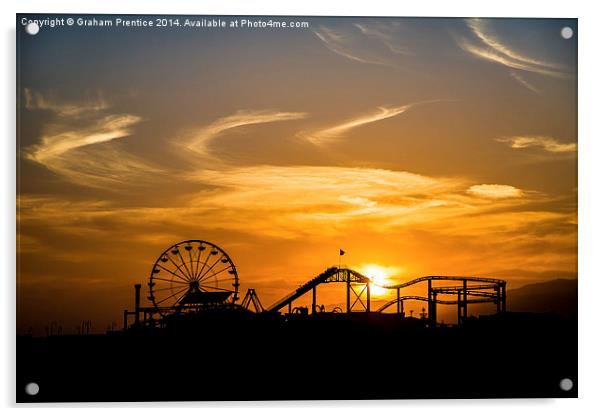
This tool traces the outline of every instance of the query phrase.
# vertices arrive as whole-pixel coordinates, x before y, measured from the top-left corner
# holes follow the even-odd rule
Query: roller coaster
[[[152,302],[152,306],[140,307],[141,284],[135,284],[135,311],[124,310],[124,330],[129,327],[129,317],[134,316],[134,326],[161,326],[165,320],[185,314],[208,310],[242,310],[260,314],[280,314],[283,309],[289,314],[301,311],[312,315],[324,312],[324,307],[317,304],[317,294],[319,286],[334,283],[343,283],[346,288],[345,309],[338,307],[332,310],[349,314],[358,312],[377,313],[387,313],[395,306],[397,315],[405,316],[404,301],[419,301],[427,303],[427,311],[424,315],[432,325],[437,325],[437,305],[457,305],[458,326],[468,317],[468,304],[494,303],[498,313],[506,312],[506,281],[499,279],[471,276],[447,276],[435,275],[419,277],[402,283],[386,285],[378,284],[360,272],[347,268],[331,267],[303,284],[265,309],[255,290],[250,288],[240,304],[238,291],[239,285],[238,272],[233,262],[226,252],[214,244],[203,240],[187,240],[173,245],[164,251],[153,265],[148,284],[149,292],[147,299]],[[394,292],[395,296],[373,311],[371,302],[371,289],[374,285]],[[419,284],[427,283],[427,295],[423,296],[402,294],[402,289]],[[294,302],[311,292],[311,309],[304,307],[294,307]]]
[[[345,268],[331,267],[321,274],[300,286],[294,291],[267,308],[267,312],[277,312],[286,307],[291,314],[293,302],[308,292],[312,291],[312,314],[319,311],[316,301],[317,297],[317,289],[321,284],[334,283],[346,283],[346,312],[351,313],[361,307],[360,311],[371,312],[371,300],[370,287],[375,285],[382,288],[396,291],[396,297],[379,307],[376,312],[382,313],[392,306],[397,305],[397,314],[404,315],[404,301],[414,300],[426,302],[428,306],[428,316],[431,321],[436,322],[437,311],[436,304],[452,305],[456,304],[458,308],[458,322],[467,317],[467,304],[480,303],[495,303],[498,313],[505,312],[506,308],[506,284],[504,280],[490,278],[469,276],[424,276],[401,283],[390,285],[378,285],[369,278],[354,270]],[[401,289],[415,285],[422,282],[428,282],[427,296],[401,295]],[[432,282],[460,282],[454,286],[434,286]],[[455,299],[440,299],[439,295],[456,295]]]

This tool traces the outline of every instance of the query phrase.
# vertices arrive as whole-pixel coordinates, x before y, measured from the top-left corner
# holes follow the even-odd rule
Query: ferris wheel
[[[212,243],[200,240],[186,240],[173,245],[164,251],[158,258],[154,264],[149,279],[149,299],[158,311],[163,315],[174,309],[194,309],[210,304],[216,304],[235,303],[238,299],[238,289],[239,285],[237,270],[232,260],[224,250]]]

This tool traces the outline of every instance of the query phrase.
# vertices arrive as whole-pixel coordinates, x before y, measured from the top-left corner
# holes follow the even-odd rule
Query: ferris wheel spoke
[[[175,274],[175,272],[176,271],[180,272],[182,274],[176,274],[177,275],[183,279],[188,282],[189,280],[183,270],[181,270],[180,266],[167,254],[166,256],[167,258],[173,265],[176,269],[176,270],[171,272]]]
[[[184,282],[188,283],[190,281],[185,279],[185,277],[178,274],[170,270],[159,264],[157,264],[157,266],[169,273],[178,278]],[[155,278],[158,279],[160,278]]]
[[[231,277],[224,275],[216,275],[216,276],[209,278],[203,279],[203,282],[201,282],[202,284],[205,282],[212,282],[216,283],[233,281],[236,280],[232,277]]]
[[[181,271],[188,277],[186,278],[192,279],[192,276],[189,271],[185,261],[182,256],[180,248],[179,250],[178,248],[177,252],[179,259],[180,257],[181,262],[181,266],[183,266],[186,271],[187,272]]]
[[[184,288],[166,298],[162,299],[161,301],[157,302],[157,306],[166,301],[176,296],[184,291],[185,291],[189,288]]]
[[[184,292],[178,299],[174,301],[173,300],[164,304],[166,305],[160,306],[157,307],[169,308],[173,307],[185,297],[188,292]],[[159,302],[163,302],[171,298],[166,298],[162,300]],[[180,293],[174,295],[178,296]],[[156,304],[159,305],[159,304],[160,303]]]
[[[200,245],[197,251],[198,251],[198,253],[195,265],[194,277],[195,279],[199,270],[199,263],[201,254]]]
[[[206,248],[207,254],[207,255],[203,263],[203,265],[200,271],[196,276],[195,274],[195,279],[197,279],[200,277],[208,263],[211,255],[211,250]]]
[[[175,287],[177,288],[171,287],[166,287],[168,288],[153,289],[153,293],[156,292],[158,292],[170,290],[173,292],[173,290],[176,290],[182,288],[180,287]]]
[[[186,282],[181,280],[171,280],[163,278],[156,277],[152,277],[152,280],[158,280],[174,284],[180,285],[184,285],[188,286],[190,282]]]
[[[180,303],[181,300],[185,297],[188,292],[186,292],[176,300],[172,305],[173,306],[174,306]]]
[[[186,273],[184,273],[178,264],[175,262],[174,261],[168,253],[167,256],[167,257],[174,266],[181,272],[183,276],[182,276],[185,280],[189,282],[190,280],[190,278],[186,277]]]
[[[193,278],[193,275],[191,274],[181,253],[181,250],[178,249],[178,255],[182,262],[182,264],[184,267],[187,273],[186,275],[191,279]]]
[[[233,267],[231,263],[229,266],[212,275],[212,277],[218,279],[218,280],[227,279],[235,279],[234,275],[230,273],[229,269]]]
[[[188,251],[188,255],[190,262],[189,261],[190,267],[190,274],[193,279],[195,275],[194,270],[194,261],[192,257],[192,253],[191,252],[193,247],[191,244],[190,248],[191,249],[186,251]]]
[[[203,273],[203,275],[198,278],[198,281],[202,281],[205,276],[219,263],[221,259],[218,258],[212,265],[212,266]]]
[[[199,280],[199,282],[201,282],[207,279],[209,279],[228,269],[229,269],[233,266],[229,265],[228,266],[222,269],[217,272],[215,272],[209,276],[208,277],[204,277]]]
[[[230,292],[230,290],[213,286],[211,286],[203,284],[204,285],[200,285],[201,288],[207,288],[217,290],[219,291]]]
[[[213,280],[211,281],[216,283],[214,284],[225,285],[230,284],[234,284],[235,280],[236,279],[230,278],[228,279],[219,279]]]

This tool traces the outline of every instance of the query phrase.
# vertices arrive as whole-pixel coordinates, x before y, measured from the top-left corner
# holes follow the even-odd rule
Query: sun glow
[[[373,264],[366,264],[362,266],[361,265],[360,270],[362,274],[371,279],[372,283],[370,286],[371,295],[377,296],[381,296],[387,294],[389,290],[381,286],[392,284],[392,283],[388,278],[392,275],[399,271],[394,267],[384,267],[379,265]]]

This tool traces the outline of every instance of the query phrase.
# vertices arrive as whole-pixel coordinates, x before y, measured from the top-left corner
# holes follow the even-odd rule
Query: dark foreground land
[[[233,310],[224,312],[208,312],[176,322],[162,330],[139,329],[105,335],[59,336],[44,338],[18,337],[17,342],[17,402],[243,400],[492,398],[577,397],[577,322],[549,315],[511,314],[470,319],[463,327],[428,328],[422,320],[389,315],[359,313],[285,317],[251,314]],[[40,390],[37,396],[26,396],[24,386],[30,382],[39,383]],[[559,383],[562,378],[571,378],[575,386],[568,393],[559,389]]]

